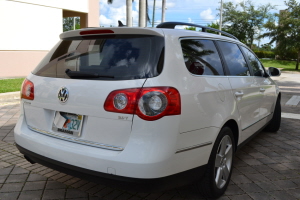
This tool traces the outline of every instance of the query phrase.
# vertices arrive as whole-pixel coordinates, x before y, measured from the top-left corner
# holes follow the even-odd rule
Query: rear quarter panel
[[[164,30],[166,35],[165,42],[165,58],[163,72],[157,77],[149,79],[145,82],[144,87],[161,86],[171,86],[176,88],[179,92],[181,96],[181,111],[180,120],[176,121],[172,124],[166,124],[165,126],[178,126],[178,131],[173,133],[172,137],[176,137],[177,141],[174,145],[174,150],[177,150],[209,142],[213,144],[204,148],[198,148],[189,152],[199,151],[197,152],[206,151],[198,158],[196,158],[191,161],[191,166],[199,166],[207,163],[214,142],[221,128],[228,120],[233,119],[239,123],[239,117],[235,100],[232,93],[228,78],[225,76],[195,76],[189,73],[185,65],[179,40],[180,35],[168,34],[168,30]]]

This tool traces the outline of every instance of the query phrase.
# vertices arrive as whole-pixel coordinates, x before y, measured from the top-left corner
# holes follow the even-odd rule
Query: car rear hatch
[[[124,150],[130,136],[133,114],[119,113],[109,112],[104,109],[104,104],[109,94],[115,90],[130,88],[141,88],[148,77],[151,78],[159,75],[162,70],[160,59],[163,59],[164,43],[164,39],[161,30],[154,31],[150,29],[128,28],[113,28],[109,29],[89,29],[73,31],[61,34],[61,40],[48,54],[41,62],[27,79],[32,82],[34,90],[34,100],[24,99],[24,110],[27,124],[30,129],[39,133],[76,143],[114,150]]]

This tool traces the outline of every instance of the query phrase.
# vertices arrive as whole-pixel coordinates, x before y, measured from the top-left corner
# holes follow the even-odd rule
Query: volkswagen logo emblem
[[[68,99],[69,95],[69,92],[67,88],[66,87],[62,87],[62,89],[61,87],[58,93],[58,98],[61,103],[65,103]]]

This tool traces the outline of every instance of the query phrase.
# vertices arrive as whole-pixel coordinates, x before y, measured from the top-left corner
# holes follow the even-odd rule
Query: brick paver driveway
[[[139,193],[132,191],[126,191],[97,184],[76,178],[45,167],[38,164],[33,165],[27,162],[18,151],[14,145],[13,129],[18,118],[19,106],[19,102],[14,103],[0,105],[0,199],[19,199],[23,200],[28,199],[119,199],[160,199],[164,200],[171,199],[203,199],[198,192],[193,186],[188,186],[181,188],[163,192],[155,193]],[[282,123],[280,131],[273,133],[262,132],[246,145],[239,150],[236,154],[231,182],[225,195],[219,199],[256,199],[260,200],[267,199],[282,199],[287,200],[300,199],[300,120],[294,119],[282,118]],[[283,104],[289,99],[284,97],[282,102],[283,112],[296,113],[300,114],[300,106],[296,107],[288,107]],[[283,91],[283,95],[291,95],[292,91]]]

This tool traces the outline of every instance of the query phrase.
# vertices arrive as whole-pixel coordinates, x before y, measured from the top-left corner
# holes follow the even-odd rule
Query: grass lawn
[[[295,69],[296,65],[296,61],[277,60],[271,60],[261,59],[260,61],[263,63],[264,67],[269,67],[284,68],[282,69],[280,70],[282,71],[296,71]],[[300,70],[296,70],[299,71],[300,73]]]
[[[25,78],[19,78],[15,79],[6,79],[0,80],[0,93],[12,92],[19,91],[20,91],[21,86],[24,79]]]

